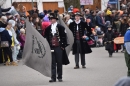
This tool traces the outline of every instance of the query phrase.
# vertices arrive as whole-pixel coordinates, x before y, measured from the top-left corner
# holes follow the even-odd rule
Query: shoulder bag
[[[0,36],[0,46],[1,48],[8,47],[9,47],[9,42],[7,41],[1,41],[1,33]]]

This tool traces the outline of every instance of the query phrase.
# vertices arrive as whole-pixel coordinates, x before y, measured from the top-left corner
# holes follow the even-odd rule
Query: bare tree
[[[80,9],[80,0],[64,0],[64,2],[66,10],[71,6],[69,5],[73,5],[73,6]]]

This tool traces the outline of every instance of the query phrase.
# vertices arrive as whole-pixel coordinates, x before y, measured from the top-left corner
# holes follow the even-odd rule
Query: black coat
[[[105,49],[109,51],[114,52],[114,42],[113,41],[115,37],[114,33],[111,31],[112,32],[107,32],[104,37],[104,41],[106,42],[105,47]],[[109,42],[110,41],[112,42]]]
[[[0,23],[0,28],[4,28],[8,25],[6,24],[4,24],[1,20]]]
[[[11,46],[12,42],[11,36],[9,34],[7,30],[2,30],[4,31],[0,32],[1,41],[8,41],[10,46]],[[0,27],[0,29],[1,29],[1,28]]]
[[[32,14],[37,13],[38,16],[39,14],[39,10],[33,11],[35,10],[31,10],[29,11],[28,11],[30,15],[34,15]]]
[[[60,47],[64,48],[68,46],[67,41],[67,37],[65,32],[65,28],[59,24],[57,24],[57,28],[59,33],[60,42],[58,43],[60,43]],[[51,25],[46,28],[44,37],[46,38],[51,48],[52,48],[51,44],[52,32],[51,34],[52,29],[51,31]],[[69,64],[69,60],[65,50],[63,50],[63,58],[62,56],[63,60],[62,64],[65,65]]]
[[[92,51],[86,40],[82,39],[82,36],[84,36],[84,34],[87,30],[87,34],[86,34],[89,38],[92,33],[91,31],[91,27],[86,25],[88,24],[86,23],[81,21],[78,25],[79,29],[80,39],[81,47],[82,51],[81,49],[82,53],[81,51],[82,54],[87,54],[92,52]],[[69,27],[73,34],[74,38],[73,50],[73,54],[76,54],[77,52],[77,47],[76,38],[77,24],[74,22],[76,21],[72,22],[69,26]]]
[[[120,30],[121,35],[124,36],[129,26],[127,23],[121,23]]]

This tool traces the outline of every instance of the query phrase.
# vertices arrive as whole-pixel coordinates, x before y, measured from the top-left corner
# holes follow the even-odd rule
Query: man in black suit
[[[58,75],[57,79],[60,81],[58,82],[62,82],[62,63],[63,65],[62,61],[64,57],[65,58],[67,57],[68,59],[67,55],[64,55],[67,53],[63,53],[65,49],[65,48],[67,45],[67,40],[65,30],[65,28],[59,24],[57,22],[58,19],[56,14],[54,13],[50,13],[50,19],[52,24],[47,28],[45,32],[45,36],[44,36],[47,40],[50,45],[52,51],[53,50],[55,51],[53,52],[52,53],[52,76],[50,81],[48,82],[56,82],[56,70]]]
[[[89,44],[88,46],[86,39],[85,41],[86,37],[90,37],[91,33],[92,34],[91,30],[90,25],[85,22],[81,21],[80,17],[81,19],[81,15],[78,11],[76,14],[75,12],[75,21],[70,24],[69,27],[73,34],[74,38],[73,51],[74,56],[75,54],[75,59],[76,67],[75,65],[74,69],[79,69],[79,53],[81,57],[81,62],[82,68],[86,68],[85,65],[86,65],[85,62],[85,54],[91,53],[92,51],[90,48]]]

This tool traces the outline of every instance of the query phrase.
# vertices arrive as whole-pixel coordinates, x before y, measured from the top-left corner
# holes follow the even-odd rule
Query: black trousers
[[[9,61],[8,60],[8,56],[9,58],[11,63],[13,60],[12,56],[12,52],[11,48],[7,47],[8,48],[2,48],[4,53],[5,62]]]
[[[52,53],[52,77],[50,77],[54,80],[56,80],[56,71],[58,75],[57,79],[62,79],[62,56],[63,50],[59,47],[54,47],[51,49],[55,51]]]
[[[108,51],[109,55],[112,55],[113,53],[113,51],[109,50]]]
[[[3,63],[3,59],[2,50],[0,47],[0,63]]]
[[[82,50],[81,52],[82,49],[81,48],[80,40],[78,40],[76,41],[77,45],[77,53],[75,55],[75,62],[77,67],[79,67],[79,53],[81,57],[81,65],[84,66],[85,66],[85,54],[81,54]]]

